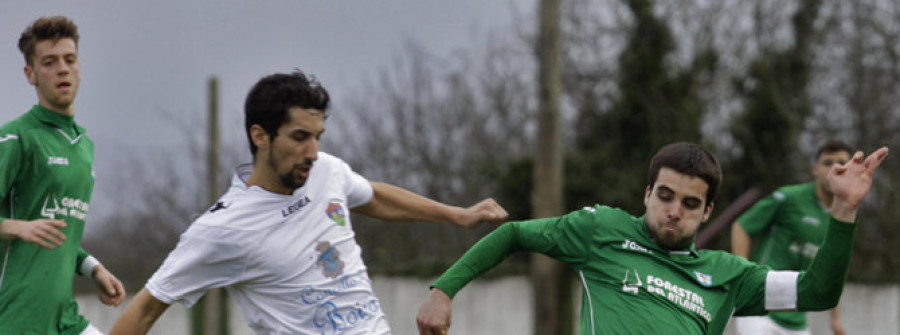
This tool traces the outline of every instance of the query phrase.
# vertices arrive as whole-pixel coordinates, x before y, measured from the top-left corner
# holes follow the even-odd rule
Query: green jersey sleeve
[[[22,144],[17,134],[0,129],[0,171],[4,171],[0,175],[0,221],[13,216],[8,205],[12,189],[15,185],[21,170],[22,170],[23,155]]]
[[[477,243],[434,283],[433,286],[447,293],[451,298],[469,282],[497,265],[512,253],[518,251],[529,251],[542,253],[568,264],[577,263],[584,261],[589,244],[591,225],[593,221],[593,209],[585,209],[560,217],[539,219],[505,223]]]
[[[78,252],[76,256],[76,264],[75,269],[77,274],[83,275],[87,275],[89,274],[80,273],[81,271],[80,270],[82,265],[84,261],[90,254],[86,252],[83,248],[79,248]]]
[[[816,311],[832,308],[838,304],[847,276],[852,249],[858,224],[842,222],[832,217],[822,245],[812,262],[808,270],[800,272],[797,285],[797,309],[803,311]]]
[[[751,236],[756,236],[765,230],[769,226],[773,219],[777,214],[784,200],[785,195],[779,190],[760,200],[755,204],[746,212],[740,216],[737,220],[745,231]]]

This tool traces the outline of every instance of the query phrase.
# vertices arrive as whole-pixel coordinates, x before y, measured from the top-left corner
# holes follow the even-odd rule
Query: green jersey
[[[582,334],[722,334],[731,315],[760,315],[771,309],[815,309],[835,302],[830,299],[843,288],[843,277],[811,276],[795,272],[778,272],[722,251],[697,250],[692,246],[686,250],[671,251],[658,246],[653,240],[642,217],[635,217],[621,210],[596,205],[561,217],[506,223],[480,241],[432,285],[452,297],[468,282],[495,265],[515,250],[539,252],[566,263],[579,273],[584,285],[580,326]],[[817,273],[845,273],[855,225],[841,224],[832,244],[840,246],[823,254],[828,261],[817,262]]]
[[[737,220],[745,231],[753,238],[758,240],[757,246],[751,255],[751,260],[763,265],[767,265],[776,270],[802,270],[807,268],[816,254],[823,240],[829,219],[829,214],[817,198],[814,183],[807,183],[782,187],[770,195],[760,200]],[[794,330],[800,330],[808,328],[805,312],[777,312],[768,314],[771,319],[783,327]]]
[[[35,105],[30,111],[0,128],[0,203],[0,220],[7,218],[23,220],[46,219],[64,219],[68,225],[61,231],[67,236],[64,244],[50,251],[37,244],[17,239],[0,241],[0,334],[78,334],[89,324],[80,314],[72,293],[73,278],[77,268],[87,255],[80,247],[93,186],[93,143],[85,135],[85,130],[76,124],[72,118]]]

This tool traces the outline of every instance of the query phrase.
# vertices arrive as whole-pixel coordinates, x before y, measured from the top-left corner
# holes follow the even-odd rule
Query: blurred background
[[[888,0],[697,1],[647,0],[367,1],[80,1],[0,3],[0,102],[0,122],[6,122],[28,110],[37,100],[23,73],[24,60],[15,46],[20,32],[38,16],[67,15],[79,25],[82,82],[76,102],[76,119],[95,142],[97,179],[84,245],[136,293],[165,257],[192,220],[213,202],[210,191],[224,192],[236,164],[251,161],[242,124],[243,99],[250,86],[264,75],[300,69],[316,76],[331,93],[334,102],[321,149],[341,157],[368,179],[392,183],[447,203],[468,206],[487,196],[496,197],[515,220],[558,214],[597,203],[620,207],[640,216],[649,158],[662,145],[675,141],[698,141],[719,156],[726,176],[712,217],[716,219],[746,194],[767,194],[780,185],[809,181],[814,149],[827,138],[841,138],[864,152],[900,142],[900,2]],[[413,295],[380,296],[385,302],[419,306],[430,279],[437,275],[491,228],[466,231],[429,223],[385,223],[354,216],[354,229],[377,287],[411,287]],[[866,201],[849,274],[854,308],[873,308],[844,323],[849,330],[878,323],[868,318],[896,320],[869,333],[898,333],[900,257],[892,248],[900,243],[897,199],[898,159],[888,159],[877,176],[875,188]],[[486,281],[526,279],[506,286],[528,291],[529,282],[561,281],[561,300],[534,298],[570,319],[571,311],[558,306],[578,305],[578,286],[567,273],[541,278],[532,265],[543,260],[516,254],[488,275]],[[703,247],[729,250],[728,217],[705,226]],[[558,196],[542,197],[533,172],[549,162],[559,170]],[[415,308],[387,314],[398,334],[411,327]],[[218,108],[219,143],[212,147],[208,140],[210,99]],[[538,306],[507,317],[512,325],[545,318]],[[540,72],[547,51],[556,51],[557,71]],[[553,114],[556,132],[544,133],[539,116]],[[211,183],[208,150],[215,147],[218,156]],[[540,100],[548,84],[557,100]],[[92,292],[88,282],[78,279],[78,291]],[[558,9],[555,20],[547,20],[548,7]],[[216,96],[211,100],[209,82],[216,82]],[[559,143],[548,157],[546,143]],[[541,335],[554,332],[527,328]],[[536,207],[551,203],[549,212]]]

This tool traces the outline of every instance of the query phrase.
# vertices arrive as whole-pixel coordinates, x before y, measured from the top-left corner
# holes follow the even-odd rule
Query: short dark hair
[[[328,92],[312,77],[307,77],[300,69],[290,74],[274,74],[261,78],[252,88],[245,99],[245,127],[250,147],[251,154],[256,155],[257,149],[250,136],[250,127],[255,124],[263,128],[273,141],[277,135],[277,131],[280,126],[289,120],[289,110],[296,107],[321,111],[327,117],[327,110],[330,98]]]
[[[648,184],[651,188],[655,183],[659,174],[659,170],[664,167],[672,169],[680,173],[701,178],[708,184],[705,206],[709,206],[715,199],[718,189],[723,177],[720,165],[717,159],[713,154],[694,143],[682,142],[678,142],[664,146],[655,154],[651,160],[648,176]]]
[[[63,16],[55,16],[51,17],[42,17],[37,19],[23,31],[18,42],[18,47],[25,59],[27,65],[32,66],[34,57],[36,52],[35,47],[38,42],[46,40],[58,41],[64,38],[71,38],[77,47],[79,40],[78,29],[74,22]]]
[[[814,158],[816,161],[820,158],[822,154],[827,153],[846,152],[851,155],[854,153],[853,149],[847,144],[843,141],[839,139],[829,139],[821,145],[818,149]]]

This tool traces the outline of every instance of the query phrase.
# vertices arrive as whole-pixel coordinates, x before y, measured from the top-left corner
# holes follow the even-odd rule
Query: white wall
[[[467,335],[494,334],[531,334],[533,317],[530,286],[527,277],[508,277],[504,279],[475,281],[460,292],[454,301],[453,320],[450,334]],[[841,303],[842,322],[849,334],[900,334],[900,285],[873,285],[849,284],[845,289]],[[395,335],[417,335],[415,316],[421,303],[427,294],[430,281],[418,279],[377,277],[372,279],[375,291],[390,322]],[[111,308],[101,305],[95,296],[78,296],[78,300],[83,315],[102,331],[107,332],[125,307]],[[189,312],[182,305],[175,305],[170,308],[157,323],[150,335],[172,335],[189,334]],[[831,334],[828,312],[811,313],[810,322],[814,334]],[[253,335],[252,331],[246,326],[238,306],[232,305],[232,335]],[[725,334],[734,335],[730,325]]]
[[[508,277],[501,279],[476,281],[460,292],[454,300],[454,307],[451,334],[530,334],[532,330],[531,323],[532,318],[530,285],[527,277]],[[418,334],[415,322],[415,316],[428,291],[431,281],[419,279],[376,277],[373,280],[374,289],[389,320],[394,335],[411,335]],[[124,309],[125,303],[117,308],[110,308],[101,304],[94,295],[84,295],[76,297],[83,315],[103,332],[108,332],[119,315]],[[154,335],[171,335],[190,334],[189,310],[177,304],[170,307],[156,324],[150,333]],[[232,335],[252,335],[253,333],[246,324],[240,311],[240,307],[232,300],[231,315]],[[129,296],[126,304],[133,297]]]

